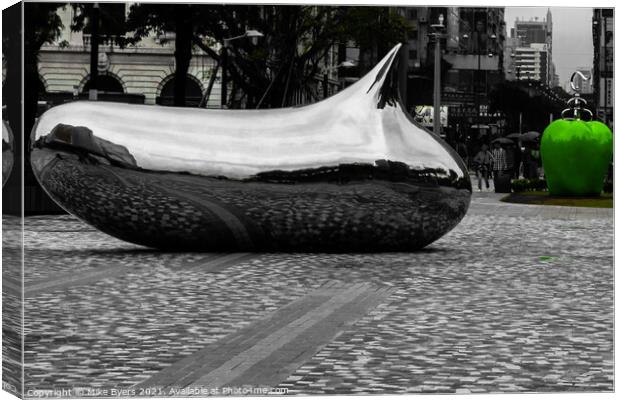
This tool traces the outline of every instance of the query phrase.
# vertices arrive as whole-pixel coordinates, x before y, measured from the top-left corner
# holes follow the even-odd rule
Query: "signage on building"
[[[450,115],[456,118],[469,117],[477,117],[476,108],[474,105],[460,104],[456,105],[450,105]]]
[[[489,106],[482,104],[484,105],[480,105],[480,116],[487,117],[500,117],[501,115],[502,114],[498,112],[492,113],[491,114]]]
[[[476,106],[468,104],[456,104],[454,105],[450,105],[450,115],[455,118],[470,117],[498,117],[496,118],[502,117],[501,112],[490,113],[488,105],[484,104],[480,104],[478,112],[476,112]]]
[[[613,85],[613,78],[600,78],[599,94],[600,92],[599,105],[602,107],[613,107],[614,102],[613,89],[614,89]]]
[[[473,104],[475,100],[474,99],[474,95],[470,92],[456,92],[442,91],[442,102],[447,103],[450,105],[455,104],[455,105],[468,104]]]
[[[415,111],[414,117],[415,121],[423,126],[428,128],[432,128],[434,124],[433,121],[434,107],[425,105],[423,106],[416,106],[414,111]],[[448,106],[440,106],[440,123],[442,127],[447,127],[448,115]]]

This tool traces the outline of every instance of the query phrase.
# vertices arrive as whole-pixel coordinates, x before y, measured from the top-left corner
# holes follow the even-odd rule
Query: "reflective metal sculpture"
[[[416,125],[400,105],[393,67],[399,50],[397,45],[375,68],[354,85],[321,102],[302,107],[268,110],[210,110],[78,101],[50,109],[40,119],[33,132],[31,160],[37,178],[52,198],[68,211],[114,237],[147,246],[170,249],[294,251],[400,251],[422,248],[448,232],[464,217],[470,203],[471,185],[466,168],[457,154],[437,136]]]
[[[2,185],[4,186],[10,175],[14,162],[14,138],[10,128],[7,123],[4,119],[2,122]]]

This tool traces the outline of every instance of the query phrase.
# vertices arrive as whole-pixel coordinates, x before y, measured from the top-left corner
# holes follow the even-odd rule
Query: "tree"
[[[25,154],[28,154],[30,133],[34,125],[37,112],[39,85],[38,58],[41,48],[44,44],[54,42],[60,35],[64,27],[60,18],[57,13],[58,9],[65,6],[63,3],[24,2],[24,21],[26,21],[24,28],[24,67],[23,71],[24,87],[24,121],[23,130],[25,138]],[[25,179],[26,183],[35,182],[28,158],[24,164]]]
[[[360,49],[360,72],[363,74],[372,68],[379,60],[384,55],[398,42],[404,41],[409,33],[413,28],[407,19],[402,16],[392,7],[380,7],[359,6],[355,7],[346,7],[343,21],[345,34],[346,39],[354,41]]]
[[[291,105],[294,94],[300,94],[318,100],[316,84],[314,78],[322,69],[321,63],[328,54],[330,49],[342,36],[341,14],[338,9],[331,7],[302,6],[212,6],[217,22],[203,26],[201,32],[205,36],[213,38],[217,43],[222,43],[224,39],[241,35],[249,28],[257,29],[264,34],[264,38],[257,44],[253,44],[248,40],[235,40],[228,50],[230,56],[227,65],[227,74],[231,77],[232,85],[230,97],[233,107],[238,107],[242,101],[249,107],[259,106],[267,108]],[[216,60],[220,60],[220,53],[215,51],[198,37],[193,42]]]
[[[402,40],[411,27],[405,19],[389,7],[336,7],[314,6],[261,6],[261,13],[256,13],[256,6],[235,7],[232,13],[224,7],[220,8],[220,20],[230,27],[237,23],[240,29],[226,32],[216,30],[205,32],[218,40],[239,34],[246,27],[255,27],[265,34],[265,39],[257,46],[252,46],[246,41],[234,46],[235,57],[229,72],[234,78],[233,93],[237,84],[249,98],[249,104],[257,95],[262,97],[262,107],[281,107],[291,104],[291,98],[297,92],[318,101],[316,75],[324,69],[325,61],[334,45],[353,40],[361,49],[362,59],[360,72],[365,73],[396,43]],[[214,58],[218,55],[211,53]]]
[[[175,82],[184,82],[182,75],[187,74],[186,66],[191,58],[191,44],[200,48],[219,64],[221,55],[217,49],[226,39],[243,35],[247,29],[255,29],[263,33],[264,37],[256,45],[245,39],[235,40],[227,51],[229,55],[225,70],[231,81],[229,106],[236,108],[241,106],[266,108],[287,106],[293,103],[293,97],[300,94],[318,101],[316,77],[324,68],[326,58],[334,45],[343,41],[352,40],[368,49],[366,59],[373,59],[372,64],[395,43],[403,38],[409,27],[405,19],[387,7],[354,7],[248,5],[189,5],[137,4],[132,6],[129,16],[127,29],[133,31],[133,40],[137,41],[153,32],[175,32],[175,57],[177,64]]]
[[[17,215],[21,214],[21,170],[22,160],[21,155],[22,137],[21,133],[22,127],[21,109],[22,53],[20,28],[22,9],[20,2],[2,10],[2,44],[3,62],[6,61],[6,79],[3,83],[3,108],[2,117],[7,120],[14,134],[14,166],[2,194],[3,198],[3,213],[9,213]]]
[[[192,54],[192,44],[196,29],[202,24],[201,19],[209,17],[208,10],[205,6],[188,4],[162,4],[136,3],[131,6],[127,20],[126,29],[133,33],[126,42],[134,44],[154,32],[161,35],[171,32],[175,32],[175,63],[176,67],[174,73],[174,106],[185,106],[185,83]]]
[[[52,3],[24,2],[24,19],[26,22],[24,32],[24,90],[25,96],[24,103],[25,121],[24,132],[30,132],[36,115],[38,96],[38,83],[39,79],[38,68],[38,59],[41,47],[47,43],[51,43],[59,37],[64,27],[60,18],[57,13],[58,8],[64,7],[64,3]]]
[[[86,34],[91,34],[92,28],[90,18],[94,5],[97,4],[99,11],[98,26],[100,34],[112,40],[117,44],[124,47],[127,44],[124,36],[127,31],[125,17],[125,3],[70,3],[75,13],[70,27],[72,31],[81,31]]]

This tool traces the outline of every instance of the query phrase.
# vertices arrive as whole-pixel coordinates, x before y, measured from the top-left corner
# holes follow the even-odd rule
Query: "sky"
[[[585,67],[592,68],[593,58],[592,23],[593,8],[563,7],[551,7],[553,30],[553,41],[552,46],[553,58],[560,81],[560,85],[565,87],[572,73],[579,67]],[[539,17],[539,21],[546,17],[547,7],[505,7],[506,32],[510,37],[510,29],[514,27],[515,18],[528,20],[534,17]]]

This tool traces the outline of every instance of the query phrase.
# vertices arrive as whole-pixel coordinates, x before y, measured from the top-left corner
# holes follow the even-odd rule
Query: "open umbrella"
[[[509,144],[513,144],[514,143],[513,140],[509,139],[505,137],[501,137],[501,138],[494,139],[491,143]]]
[[[539,133],[535,131],[528,131],[530,132],[523,133],[521,136],[521,141],[535,141],[540,137],[540,133]]]

